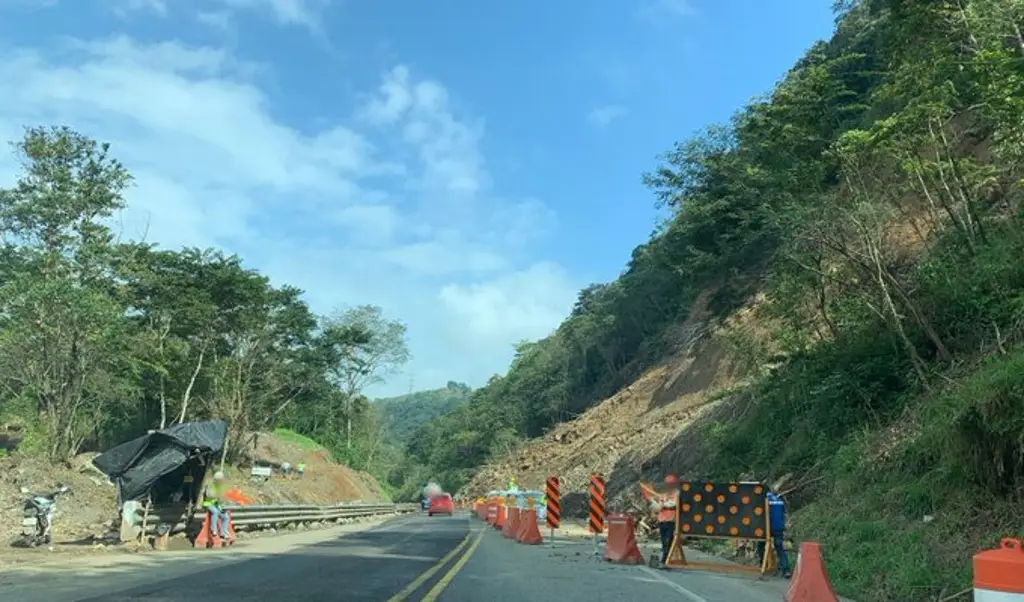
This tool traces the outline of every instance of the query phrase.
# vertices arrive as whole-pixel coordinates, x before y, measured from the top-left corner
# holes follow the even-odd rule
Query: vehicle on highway
[[[428,516],[433,516],[437,514],[444,514],[450,516],[454,514],[454,503],[451,495],[447,493],[442,493],[431,498],[428,511]]]
[[[55,492],[44,494],[34,494],[23,502],[23,527],[22,538],[15,544],[24,547],[33,547],[43,544],[50,544],[53,520],[57,510],[56,501],[57,497],[71,492],[71,487],[60,485]]]

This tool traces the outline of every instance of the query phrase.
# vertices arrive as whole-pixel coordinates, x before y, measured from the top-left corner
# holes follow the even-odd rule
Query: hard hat
[[[223,472],[218,470],[214,473],[213,478],[216,480],[221,480],[225,478],[225,476]]]

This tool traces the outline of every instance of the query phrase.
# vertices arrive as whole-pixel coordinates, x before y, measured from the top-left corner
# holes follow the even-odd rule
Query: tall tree
[[[387,319],[379,306],[361,305],[344,311],[323,320],[320,342],[328,358],[329,376],[343,393],[345,428],[345,449],[351,450],[353,443],[353,428],[357,403],[361,395],[368,386],[381,382],[387,376],[393,374],[409,360],[410,356],[405,339],[407,327],[401,321]]]
[[[74,454],[102,417],[107,406],[128,395],[124,389],[127,358],[121,352],[128,336],[123,320],[124,308],[111,293],[111,234],[101,221],[124,206],[123,194],[132,179],[123,166],[108,155],[108,147],[65,128],[29,128],[15,149],[22,162],[23,172],[13,187],[0,190],[0,235],[5,243],[4,280],[0,288],[0,368],[5,388],[12,397],[33,400],[45,422],[49,457],[60,460]]]

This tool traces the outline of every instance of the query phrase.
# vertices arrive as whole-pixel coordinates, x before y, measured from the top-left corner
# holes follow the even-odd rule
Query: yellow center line
[[[445,565],[469,543],[471,533],[467,532],[459,544],[459,545],[449,552],[434,565],[425,571],[418,577],[399,592],[389,599],[387,602],[403,602],[413,593]]]
[[[449,570],[427,593],[419,602],[434,602],[438,597],[442,593],[471,557],[481,541],[484,531],[481,529],[473,543],[469,548]]]

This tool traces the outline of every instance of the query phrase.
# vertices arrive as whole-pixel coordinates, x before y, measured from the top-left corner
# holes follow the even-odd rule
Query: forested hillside
[[[133,177],[113,156],[114,149],[66,128],[30,128],[14,148],[24,168],[17,181],[0,183],[0,371],[0,421],[20,454],[42,454],[60,463],[83,451],[105,448],[153,429],[193,419],[218,418],[229,421],[229,458],[245,455],[254,433],[283,426],[317,439],[351,467],[385,474],[394,457],[384,457],[380,428],[362,391],[407,361],[404,324],[386,318],[377,306],[358,306],[320,317],[311,311],[297,288],[274,284],[237,258],[214,249],[167,250],[150,244],[117,242],[107,224],[125,204],[123,196]]]
[[[635,252],[618,280],[584,288],[570,316],[548,338],[520,346],[507,373],[474,392],[470,403],[421,429],[409,442],[409,455],[426,463],[417,469],[451,483],[463,483],[486,461],[582,412],[633,380],[658,360],[707,336],[684,327],[697,297],[707,297],[712,321],[747,384],[729,393],[740,410],[727,421],[708,425],[685,473],[726,479],[750,472],[767,479],[791,472],[815,483],[794,500],[796,536],[828,543],[832,576],[842,589],[864,600],[934,600],[969,584],[970,554],[1000,536],[1021,533],[1024,442],[1024,221],[1021,165],[1024,151],[1024,7],[1019,0],[865,0],[837,3],[837,25],[832,39],[814,44],[770,93],[738,111],[732,119],[680,142],[645,177],[655,199],[672,214]],[[751,328],[728,327],[741,307]]]
[[[467,384],[450,382],[443,388],[419,391],[399,396],[373,400],[372,407],[380,422],[383,436],[387,441],[398,444],[406,442],[411,435],[428,422],[449,414],[461,405],[467,402],[472,391]]]

